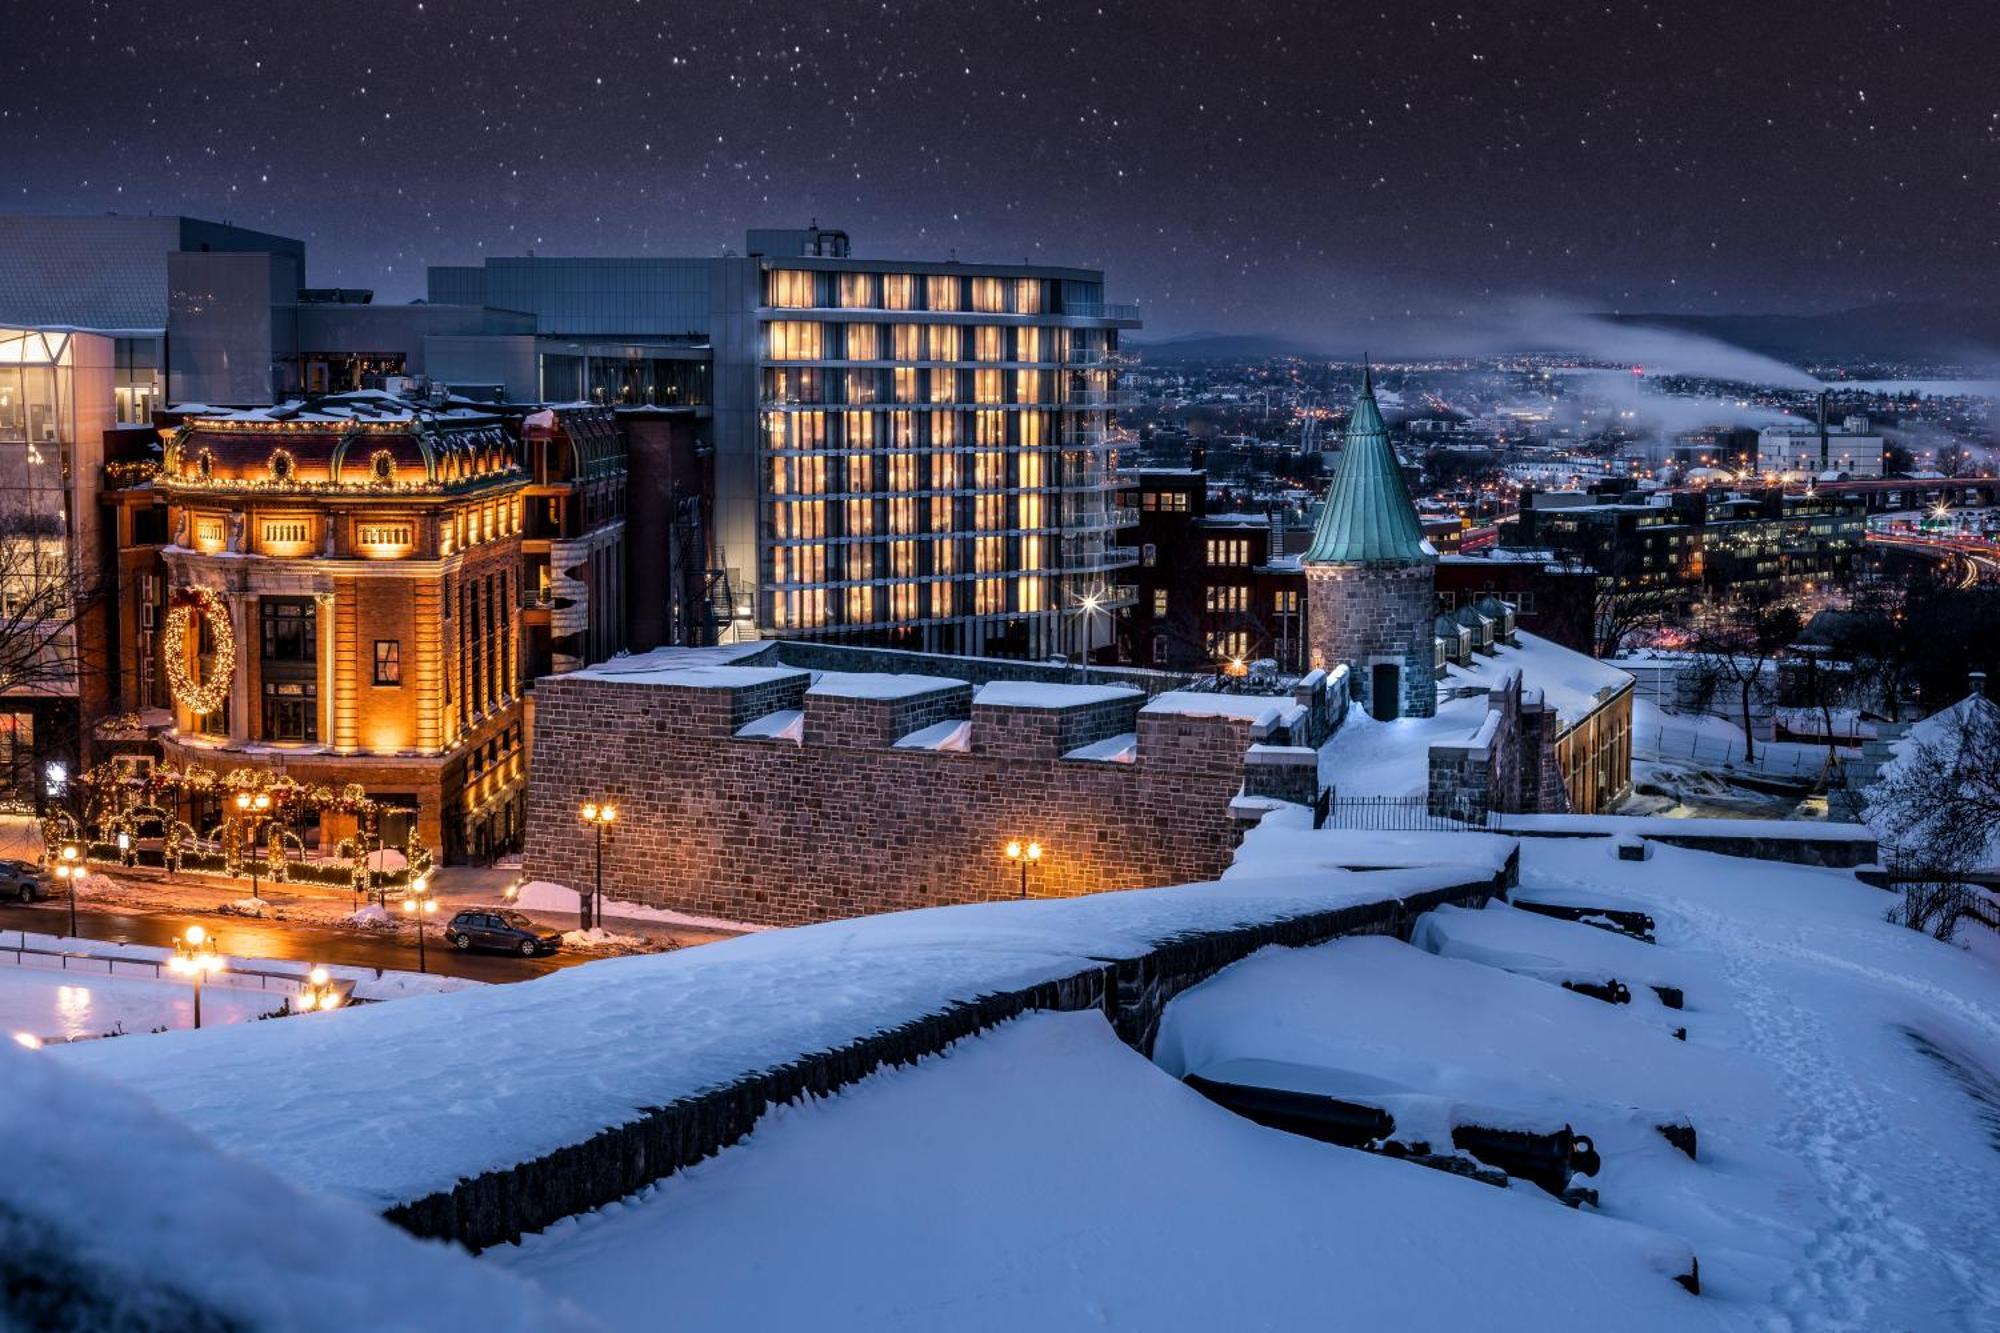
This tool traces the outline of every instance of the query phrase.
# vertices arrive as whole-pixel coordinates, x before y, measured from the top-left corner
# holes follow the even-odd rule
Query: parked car
[[[0,898],[11,898],[23,903],[28,903],[47,896],[41,869],[34,864],[15,860],[0,860]]]
[[[459,911],[444,928],[443,939],[463,952],[478,948],[500,950],[528,956],[553,952],[561,946],[561,932],[539,926],[521,913],[493,908],[478,908]]]

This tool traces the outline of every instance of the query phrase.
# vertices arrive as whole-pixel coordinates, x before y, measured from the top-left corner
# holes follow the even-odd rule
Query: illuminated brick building
[[[501,417],[465,405],[425,408],[382,393],[360,392],[270,409],[193,415],[168,435],[156,489],[168,507],[168,544],[162,549],[168,607],[160,637],[174,726],[160,738],[166,763],[274,769],[308,785],[362,783],[373,797],[410,813],[381,830],[391,843],[408,830],[450,859],[477,856],[517,841],[525,770],[522,709],[522,493],[529,480]]]

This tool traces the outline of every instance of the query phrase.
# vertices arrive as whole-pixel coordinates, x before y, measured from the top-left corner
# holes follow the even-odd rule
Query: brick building
[[[158,738],[168,764],[276,770],[308,785],[361,783],[375,799],[407,812],[381,829],[391,843],[408,832],[450,857],[475,856],[517,841],[524,782],[521,497],[527,478],[499,416],[466,407],[423,408],[379,392],[359,392],[273,409],[193,414],[168,435],[154,490],[166,505],[169,540],[162,549],[168,609],[158,635],[174,722]]]
[[[1096,683],[1071,683],[1051,669],[913,654],[855,654],[854,665],[903,667],[899,672],[820,670],[849,650],[784,642],[706,650],[661,650],[540,683],[525,865],[528,875],[577,885],[590,873],[592,840],[577,816],[582,800],[611,801],[619,815],[604,845],[604,883],[610,897],[772,925],[1016,895],[1020,867],[1002,854],[1008,841],[1038,842],[1046,851],[1028,872],[1031,896],[1059,896],[1209,878],[1227,866],[1237,841],[1238,793],[1285,795],[1297,775],[1283,762],[1323,735],[1335,709],[1321,677],[1303,683],[1298,694],[1253,700],[1161,690],[1185,681],[1162,673],[1095,673]],[[1308,789],[1315,758],[1302,751]]]
[[[1210,513],[1206,471],[1201,469],[1149,468],[1137,472],[1139,566],[1134,572],[1134,602],[1119,622],[1119,649],[1122,660],[1175,670],[1214,671],[1232,661],[1274,660],[1283,671],[1303,670],[1305,579],[1299,563],[1273,548],[1274,522],[1269,516],[1246,512]]]

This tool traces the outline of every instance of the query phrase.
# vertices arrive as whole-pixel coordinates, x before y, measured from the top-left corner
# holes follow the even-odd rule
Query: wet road
[[[90,911],[78,912],[79,931],[86,939],[169,947],[188,926],[198,924],[211,933],[222,952],[240,957],[283,959],[416,972],[419,954],[414,938],[363,935],[347,930],[222,917],[209,913]],[[569,952],[533,959],[501,954],[461,953],[442,943],[434,926],[427,937],[427,971],[492,983],[521,981],[591,960],[593,955]],[[68,930],[67,906],[28,906],[0,905],[0,933],[17,931],[62,935]]]

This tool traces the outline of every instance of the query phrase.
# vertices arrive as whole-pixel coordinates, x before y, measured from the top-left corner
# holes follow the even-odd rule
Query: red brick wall
[[[702,689],[559,677],[537,685],[525,865],[528,875],[584,888],[593,878],[591,839],[576,815],[580,801],[610,799],[620,813],[603,846],[605,887],[610,897],[738,920],[778,925],[1007,896],[1019,891],[1018,870],[1001,855],[1008,839],[1039,840],[1047,852],[1028,880],[1033,896],[1058,896],[1213,878],[1229,863],[1236,837],[1228,807],[1241,784],[1249,724],[1228,719],[1149,717],[1113,729],[1139,732],[1139,760],[1131,764],[1062,760],[1056,737],[1101,731],[1109,715],[1101,704],[1063,721],[1045,713],[1016,741],[1017,710],[974,709],[973,750],[965,753],[898,750],[876,745],[735,739],[734,729],[769,711],[803,705],[804,672],[746,689]],[[845,737],[867,734],[867,726],[827,728]],[[1118,705],[1129,720],[1140,700]]]

